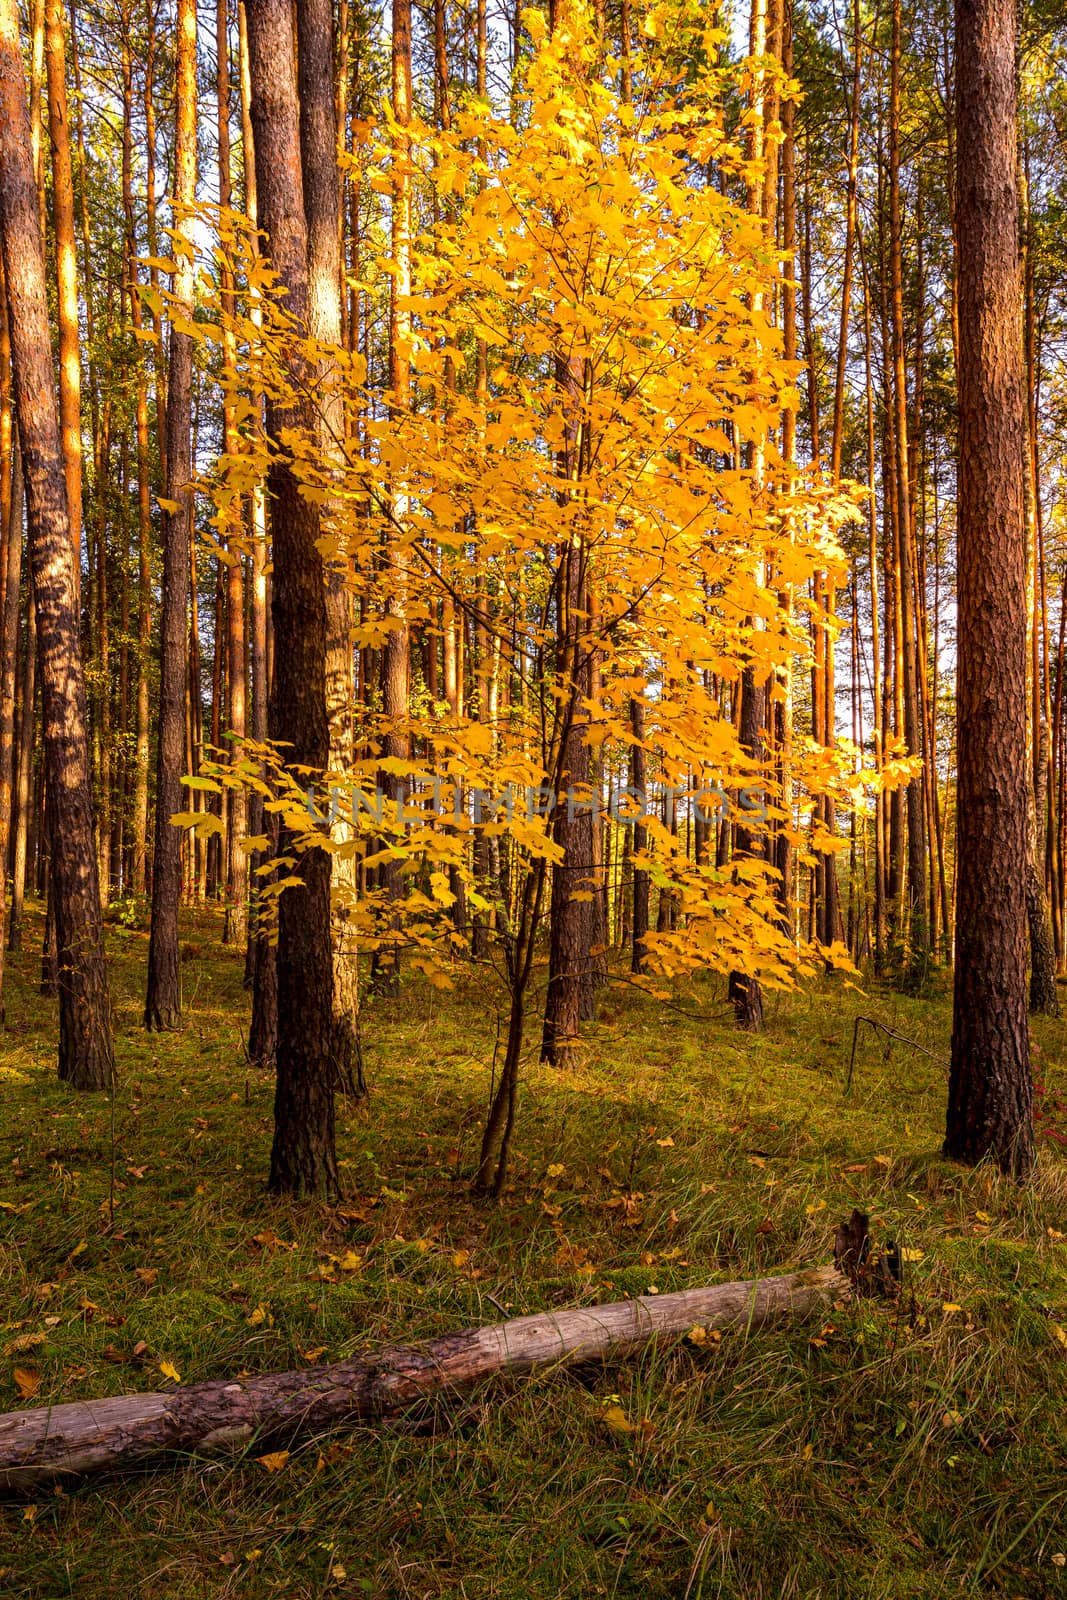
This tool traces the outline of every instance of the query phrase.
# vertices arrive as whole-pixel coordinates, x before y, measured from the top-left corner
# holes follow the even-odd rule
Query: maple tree
[[[843,562],[835,530],[854,510],[853,496],[793,467],[779,451],[780,419],[796,405],[794,376],[769,312],[782,268],[760,220],[707,175],[747,177],[752,168],[724,127],[723,104],[734,72],[709,65],[696,82],[680,77],[680,61],[712,57],[723,36],[675,10],[647,23],[646,48],[631,51],[629,96],[621,96],[588,14],[577,8],[550,31],[536,11],[527,17],[536,50],[516,89],[517,118],[475,101],[454,110],[447,130],[409,120],[403,142],[366,126],[357,159],[383,188],[401,161],[426,225],[411,251],[411,286],[396,302],[404,354],[379,405],[360,355],[307,339],[303,357],[338,372],[362,431],[345,435],[343,471],[324,460],[312,431],[288,430],[282,445],[323,522],[319,550],[360,594],[356,643],[384,647],[405,629],[434,630],[441,598],[470,614],[500,660],[501,693],[475,717],[441,700],[383,705],[364,719],[361,756],[348,769],[297,773],[263,796],[301,846],[361,859],[365,889],[343,885],[368,951],[409,943],[417,966],[446,983],[452,934],[440,939],[460,878],[469,905],[498,923],[512,997],[507,1052],[479,1166],[479,1186],[503,1181],[532,962],[543,914],[577,928],[549,986],[548,1054],[565,1065],[576,1041],[582,976],[571,957],[590,936],[581,913],[606,892],[588,840],[594,823],[621,831],[639,817],[644,841],[633,866],[649,873],[673,908],[667,924],[641,937],[646,971],[668,978],[704,967],[789,983],[810,956],[784,925],[770,851],[719,862],[690,859],[677,819],[741,820],[747,839],[794,828],[798,808],[846,776],[836,755],[797,743],[788,794],[723,705],[745,678],[776,693],[777,671],[807,649],[806,635],[779,596]],[[278,302],[230,325],[264,393],[284,392],[294,331]],[[638,744],[674,815],[651,815],[646,794],[606,798],[590,781],[590,754],[614,771]],[[262,468],[265,441],[246,399],[244,449],[223,459],[224,504]],[[471,837],[504,850],[508,869],[489,899],[466,846]],[[203,782],[259,782],[246,745]],[[248,254],[238,275],[261,295],[271,275]],[[346,838],[314,823],[333,820],[339,807],[353,822]],[[274,899],[293,882],[292,866],[269,890]],[[389,866],[376,888],[365,885],[373,867]],[[308,779],[323,798],[307,806]]]

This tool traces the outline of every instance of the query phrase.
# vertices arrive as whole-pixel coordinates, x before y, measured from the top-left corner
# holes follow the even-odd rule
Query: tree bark
[[[236,496],[228,512],[227,539],[229,559],[226,570],[226,673],[229,734],[232,738],[235,757],[246,735],[248,659],[245,594],[245,558],[241,542],[241,506]],[[225,907],[224,944],[244,945],[248,929],[249,858],[244,845],[248,831],[248,797],[243,785],[228,791],[225,872]],[[219,209],[227,212],[231,206],[229,0],[218,0],[216,11],[216,79]],[[233,274],[228,262],[220,268],[225,388],[223,403],[224,451],[235,455],[240,447],[234,409],[237,343],[233,322],[235,307]]]
[[[791,659],[780,668],[773,712],[777,773],[780,786],[780,803],[787,815],[773,834],[773,858],[780,877],[776,890],[783,929],[791,937],[794,923],[792,884],[794,863],[792,843],[794,708],[794,671]],[[780,293],[783,354],[788,362],[797,360],[796,275],[796,167],[795,100],[787,97],[780,108],[783,136],[781,156],[782,178],[782,246],[784,255]],[[783,410],[781,428],[781,454],[788,470],[796,465],[796,411],[789,405]],[[782,22],[782,66],[787,77],[793,77],[794,47],[793,0],[785,0]],[[779,595],[786,618],[792,618],[794,605],[793,584],[786,584]],[[794,524],[790,518],[788,533],[792,541]]]
[[[30,153],[31,142],[15,0],[2,0],[0,7],[0,207],[17,411],[27,495],[31,567],[37,614],[54,899],[60,960],[59,1077],[79,1088],[107,1088],[114,1080],[108,984],[93,837],[85,695],[77,617],[77,594],[59,422],[54,393],[42,233]]]
[[[893,0],[889,134],[890,225],[889,254],[894,418],[897,558],[899,577],[901,652],[897,668],[902,676],[904,732],[909,754],[922,755],[923,741],[919,705],[916,629],[917,625],[912,557],[913,539],[913,510],[909,488],[908,441],[902,274],[902,228],[900,194],[900,89],[902,0]],[[909,782],[906,795],[907,873],[904,901],[905,917],[901,932],[906,941],[905,977],[909,987],[922,987],[930,957],[926,894],[924,777],[918,776]]]
[[[46,49],[49,120],[53,184],[52,188],[57,274],[59,408],[71,538],[75,554],[75,602],[80,594],[80,559],[82,518],[81,377],[73,180],[66,87],[64,14],[61,0],[46,0]]]
[[[333,1197],[338,1193],[334,1122],[333,993],[330,931],[330,859],[320,847],[298,851],[293,833],[283,826],[280,852],[296,859],[291,871],[302,881],[281,894],[278,907],[276,1097],[269,1186],[276,1193]],[[325,576],[318,546],[319,511],[302,493],[292,462],[282,450],[286,435],[313,431],[307,374],[296,349],[289,345],[291,393],[271,396],[267,406],[267,430],[276,451],[268,478],[273,557],[274,672],[269,712],[269,734],[291,764],[321,776],[328,764],[329,744],[325,680]],[[246,8],[259,215],[284,308],[298,330],[307,330],[309,303],[307,240],[301,165],[292,9],[288,0],[247,0]]]
[[[741,685],[740,741],[747,754],[759,762],[763,757],[763,729],[765,717],[766,690],[764,685],[757,683],[754,669],[747,665],[743,671]],[[736,1026],[744,1032],[763,1032],[762,992],[757,976],[734,971],[729,977],[728,994],[734,1008]],[[735,827],[735,859],[761,859],[763,854],[763,841],[755,831],[739,823]]]
[[[33,761],[37,655],[35,614],[32,579],[27,582],[25,631],[19,685],[16,695],[18,718],[16,746],[17,762],[14,785],[14,834],[11,851],[12,887],[7,949],[13,953],[21,951],[23,916],[29,859],[30,815],[33,802]]]
[[[250,498],[252,554],[250,621],[251,733],[257,744],[265,744],[268,734],[269,668],[268,540],[265,497],[262,484],[254,484]],[[250,1058],[263,1068],[274,1068],[277,1027],[276,950],[265,931],[266,920],[257,894],[251,905],[245,968],[245,986],[253,992],[249,1047]],[[239,62],[243,176],[245,212],[254,229],[258,227],[258,203],[256,187],[245,0],[238,0]],[[249,806],[249,827],[254,837],[272,833],[260,794],[253,792]],[[265,852],[257,851],[250,862],[258,891],[267,887],[259,870],[276,852],[271,843]],[[262,324],[262,309],[258,291],[250,295],[250,319],[257,330]],[[257,410],[262,413],[262,395],[256,395]]]
[[[630,719],[633,738],[630,755],[630,787],[634,792],[638,814],[634,821],[632,851],[634,861],[632,873],[632,949],[631,972],[639,976],[646,971],[647,950],[646,941],[649,930],[650,877],[647,868],[637,865],[637,860],[647,848],[647,830],[642,823],[646,798],[647,770],[646,753],[644,747],[644,701],[634,696],[630,701]]]
[[[4,972],[7,873],[14,807],[15,699],[18,664],[19,614],[23,509],[21,458],[17,443],[11,450],[11,470],[4,538],[3,605],[0,609],[0,1024],[5,1018],[3,978]],[[6,334],[6,308],[0,307]]]
[[[592,856],[591,798],[589,793],[590,751],[584,734],[587,715],[579,706],[587,690],[588,643],[582,637],[587,578],[584,540],[576,533],[565,548],[558,573],[558,666],[560,683],[566,685],[558,769],[554,785],[553,840],[563,853],[551,870],[549,969],[540,1059],[558,1067],[572,1066],[581,1017],[583,991],[590,962],[591,930],[590,903]],[[581,447],[575,424],[563,469],[564,481],[577,480],[582,468],[576,458]],[[557,382],[565,394],[581,396],[581,387],[562,379],[557,370]],[[568,427],[577,407],[568,404]]]
[[[185,1386],[164,1393],[128,1395],[16,1412],[0,1418],[0,1487],[24,1490],[64,1474],[84,1474],[189,1451],[214,1451],[287,1442],[332,1424],[399,1415],[435,1393],[462,1394],[479,1381],[502,1372],[523,1373],[564,1361],[597,1361],[638,1351],[657,1338],[675,1339],[696,1328],[736,1329],[745,1333],[783,1318],[801,1319],[850,1296],[848,1279],[831,1266],[756,1280],[730,1283],[604,1305],[546,1313],[447,1334],[418,1345],[390,1348],[330,1366]],[[248,0],[250,22],[258,0]]]
[[[172,325],[167,410],[167,500],[162,531],[164,565],[161,616],[161,660],[152,900],[145,1026],[149,1030],[176,1029],[182,1020],[178,917],[181,892],[181,834],[169,819],[183,809],[180,779],[183,763],[188,656],[189,539],[193,496],[191,438],[192,406],[192,337]],[[197,21],[195,0],[179,0],[178,17],[174,217],[176,266],[173,285],[177,312],[190,322],[194,313],[194,265],[191,210],[196,198],[196,87]]]
[[[410,138],[407,132],[412,110],[412,0],[391,0],[391,94],[395,127],[392,156],[391,252],[396,269],[390,281],[389,337],[389,378],[393,413],[400,418],[410,403],[410,358],[411,313],[407,306],[412,290],[411,267],[412,197],[409,170]],[[407,553],[401,540],[396,541],[388,557],[393,579],[385,610],[392,621],[382,653],[382,707],[387,728],[383,750],[389,760],[404,761],[410,757],[410,739],[403,725],[409,711],[410,631],[407,615]],[[400,953],[398,941],[391,949],[381,948],[374,954],[374,983],[381,992],[394,996],[399,993]],[[406,789],[405,779],[389,770],[382,775],[381,786],[391,809],[402,805]],[[396,861],[387,858],[379,868],[380,882],[390,900],[399,899],[402,888]],[[407,515],[408,497],[405,485],[400,480],[393,485],[393,517],[400,526]]]
[[[146,368],[143,360],[138,360],[136,374],[136,449],[138,505],[138,604],[136,722],[132,829],[133,839],[130,885],[134,894],[144,894],[147,884],[149,809],[150,673],[152,592],[150,562],[152,534],[151,521],[151,488],[149,458],[149,419]],[[126,232],[125,267],[129,291],[130,317],[135,336],[144,327],[136,261],[138,255],[132,180],[132,61],[128,41],[124,38],[122,63],[124,112],[122,156],[122,190]]]
[[[1027,1018],[1025,868],[1027,849],[1025,537],[1023,488],[1024,440],[1016,158],[1015,12],[1010,0],[957,0],[956,29],[958,82],[957,203],[960,301],[958,531],[958,874],[953,1028],[945,1154],[972,1163],[991,1155],[1006,1172],[1025,1178],[1033,1165],[1032,1096]]]
[[[298,62],[302,170],[308,237],[309,331],[322,350],[342,348],[341,192],[337,155],[337,115],[333,97],[333,28],[331,0],[308,0],[298,8]],[[356,893],[356,857],[338,854],[332,857],[331,915],[335,1062],[340,1088],[359,1095],[365,1094],[359,1026],[359,977],[353,906]],[[351,770],[354,756],[352,602],[345,560],[332,562],[327,573],[326,610],[326,684],[331,773],[342,783]],[[338,483],[344,470],[345,417],[343,393],[337,366],[326,356],[320,361],[316,426],[322,464]],[[348,821],[333,824],[335,843],[350,843],[355,833]],[[328,499],[323,509],[328,520],[339,517],[340,506]]]

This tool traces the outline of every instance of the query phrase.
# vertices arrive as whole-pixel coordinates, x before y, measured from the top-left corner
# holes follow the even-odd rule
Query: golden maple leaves
[[[320,461],[314,439],[287,439],[305,493],[321,506],[323,558],[347,575],[362,599],[354,643],[381,649],[401,588],[403,617],[435,640],[441,602],[476,613],[497,673],[513,680],[506,702],[459,715],[424,693],[411,701],[404,728],[426,755],[400,772],[414,798],[444,777],[457,793],[554,783],[566,717],[578,716],[585,739],[621,772],[632,744],[629,699],[644,700],[644,747],[657,782],[680,791],[684,811],[707,786],[730,795],[757,784],[767,804],[752,826],[795,829],[817,789],[844,789],[848,753],[815,752],[798,740],[789,793],[782,794],[772,765],[747,756],[725,704],[747,665],[769,686],[772,705],[808,644],[802,599],[811,576],[843,565],[835,529],[855,510],[851,496],[797,470],[778,453],[783,413],[796,405],[796,366],[785,361],[773,313],[783,265],[743,201],[747,168],[722,111],[738,69],[713,66],[717,36],[689,6],[656,6],[629,61],[630,99],[581,5],[562,7],[554,33],[534,11],[525,20],[535,47],[507,110],[473,99],[457,107],[447,132],[412,120],[399,158],[388,125],[365,125],[352,164],[371,190],[389,194],[398,158],[411,180],[416,225],[403,357],[411,377],[400,396],[382,388],[365,356],[303,342],[308,371],[326,359],[336,370],[349,416],[343,471]],[[778,919],[773,868],[758,858],[730,871],[692,862],[681,831],[650,815],[644,864],[675,896],[682,914],[674,931],[649,937],[652,961],[668,974],[705,964],[787,980],[800,958]],[[236,253],[247,296],[237,318],[244,449],[220,461],[215,490],[220,508],[263,478],[267,449],[249,393],[286,382],[280,347],[301,335],[272,300],[262,263],[230,217],[227,248]],[[371,808],[337,848],[430,861],[437,887],[408,894],[408,933],[428,971],[451,908],[445,867],[469,876],[467,818],[383,827]],[[481,825],[510,835],[524,861],[553,856],[550,817],[521,809]],[[396,269],[371,231],[354,291],[377,304]],[[358,770],[330,780],[364,789],[381,768],[386,719],[372,714]],[[561,575],[568,558],[580,564],[582,598],[569,601],[571,642],[564,650]],[[269,804],[313,839],[298,780]],[[256,782],[254,761],[236,759],[218,772],[221,782]]]

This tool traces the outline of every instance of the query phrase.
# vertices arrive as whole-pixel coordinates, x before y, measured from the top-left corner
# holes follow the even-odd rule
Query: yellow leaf
[[[1060,1325],[1056,1323],[1051,1323],[1050,1328],[1054,1338],[1060,1345],[1067,1349],[1067,1331]]]
[[[221,817],[211,812],[177,812],[170,815],[169,820],[173,826],[180,828],[195,829],[204,834],[221,834],[225,832],[225,823]]]
[[[454,1253],[452,1260],[453,1266],[457,1269],[461,1269],[466,1266],[470,1258],[470,1251],[462,1250]]]
[[[664,1137],[666,1138],[656,1140],[656,1144],[660,1147],[665,1148],[674,1146],[674,1139],[670,1136]]]
[[[25,1367],[17,1366],[13,1369],[13,1376],[21,1399],[28,1400],[35,1397],[41,1387],[41,1374],[39,1368],[27,1366]]]
[[[287,1248],[285,1241],[280,1238],[274,1230],[267,1229],[251,1237],[252,1242],[265,1250],[272,1250],[279,1247]]]
[[[363,1259],[357,1253],[350,1249],[340,1258],[337,1264],[340,1270],[346,1272],[354,1272],[360,1269],[363,1264]]]
[[[29,1333],[16,1336],[6,1344],[3,1353],[7,1356],[24,1353],[46,1342],[46,1336],[42,1333]]]
[[[900,1260],[905,1263],[914,1263],[924,1260],[925,1251],[917,1248],[902,1248],[900,1251]]]
[[[253,1327],[260,1326],[266,1321],[267,1315],[266,1308],[261,1304],[255,1307],[246,1320],[248,1324]]]
[[[977,1210],[974,1215],[978,1221],[985,1223],[990,1223],[992,1220],[991,1216],[983,1211]]]
[[[168,1360],[160,1361],[159,1370],[163,1376],[177,1383],[181,1381],[180,1374],[172,1362]]]
[[[954,1313],[961,1312],[964,1308],[959,1304],[955,1303],[945,1302],[942,1307],[943,1313]]]
[[[601,1419],[613,1432],[623,1435],[631,1434],[635,1431],[633,1425],[627,1417],[621,1405],[616,1403],[607,1405],[601,1412]]]
[[[565,1172],[565,1166],[560,1163],[555,1163],[548,1166],[547,1171],[547,1176],[554,1179],[562,1176]]]
[[[282,1470],[287,1464],[290,1454],[288,1449],[269,1453],[257,1458],[257,1462],[269,1472],[274,1473]]]

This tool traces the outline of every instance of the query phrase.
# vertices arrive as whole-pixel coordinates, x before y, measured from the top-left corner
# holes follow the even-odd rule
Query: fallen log
[[[229,1380],[203,1382],[156,1393],[137,1393],[25,1410],[0,1416],[0,1489],[23,1489],[63,1474],[82,1474],[131,1464],[162,1455],[240,1448],[255,1440],[258,1444],[292,1442],[300,1434],[338,1423],[394,1416],[436,1392],[462,1393],[484,1378],[503,1372],[525,1372],[560,1362],[590,1360],[634,1351],[658,1336],[682,1336],[694,1327],[749,1330],[781,1316],[802,1317],[850,1294],[849,1282],[832,1266],[756,1280],[736,1282],[555,1313],[544,1313],[451,1333],[417,1345],[389,1348],[335,1364]]]

